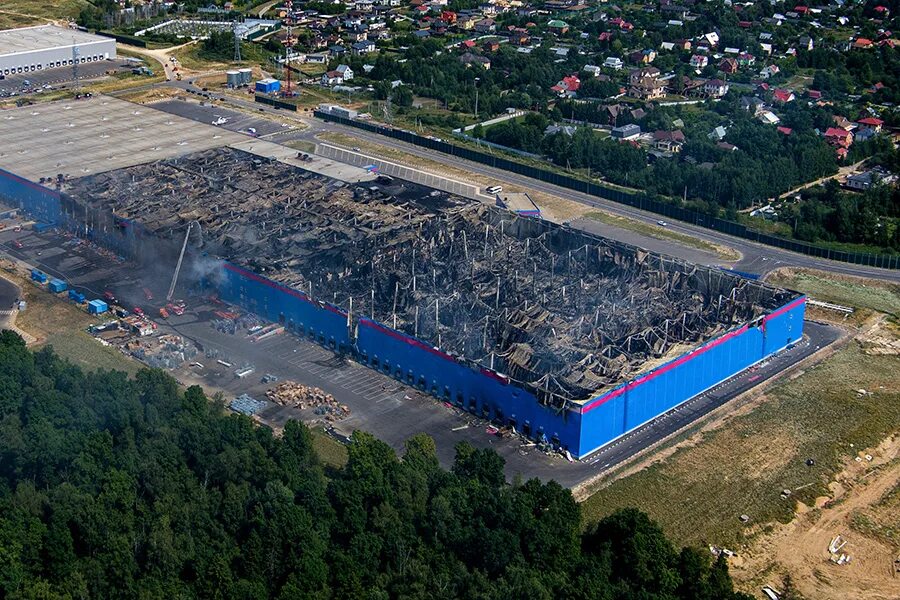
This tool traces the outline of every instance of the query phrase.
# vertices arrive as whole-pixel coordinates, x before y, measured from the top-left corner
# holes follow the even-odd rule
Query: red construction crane
[[[286,80],[286,85],[283,91],[283,96],[291,98],[294,94],[291,85],[291,72],[290,61],[293,53],[293,49],[296,44],[297,40],[293,35],[292,30],[295,23],[292,0],[286,0],[285,6],[286,14],[282,21],[286,31],[286,37],[283,39],[282,43],[285,48],[285,54],[284,65]]]

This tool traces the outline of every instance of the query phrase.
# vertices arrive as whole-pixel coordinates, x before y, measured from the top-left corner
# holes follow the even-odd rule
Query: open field
[[[115,349],[103,346],[86,332],[86,328],[97,320],[71,303],[56,298],[44,290],[38,288],[20,276],[4,273],[3,276],[15,281],[21,288],[23,296],[27,303],[27,309],[17,315],[16,324],[21,329],[37,338],[37,346],[51,345],[58,355],[87,370],[103,369],[124,371],[129,374],[135,374],[140,367],[139,363],[128,358]]]
[[[315,427],[310,430],[313,436],[313,446],[316,452],[325,465],[337,468],[341,468],[347,463],[348,457],[347,447],[333,438],[320,427]]]
[[[86,0],[54,0],[50,2],[43,0],[4,0],[0,5],[0,28],[19,27],[44,23],[51,20],[74,20],[82,9],[91,4]]]
[[[839,470],[842,458],[853,449],[874,445],[900,427],[900,383],[896,376],[897,356],[869,356],[857,344],[853,343],[800,376],[775,387],[755,410],[732,419],[726,428],[692,437],[686,445],[666,459],[605,488],[584,503],[585,516],[589,522],[626,506],[637,506],[650,513],[679,543],[694,544],[712,543],[737,548],[749,543],[748,536],[770,521],[788,522],[793,516],[796,499],[812,505],[816,497],[827,494],[826,482]],[[798,490],[789,499],[781,498],[782,489]],[[751,517],[747,526],[738,519],[743,513]],[[858,396],[857,389],[872,391],[872,395]],[[809,457],[816,462],[812,467],[805,465]]]
[[[830,275],[819,271],[804,269],[784,268],[772,272],[765,280],[770,283],[803,292],[820,301],[861,308],[884,313],[895,317],[900,316],[900,285],[854,277]]]

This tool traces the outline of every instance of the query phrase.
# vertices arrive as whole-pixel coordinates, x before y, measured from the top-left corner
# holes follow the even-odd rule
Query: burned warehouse
[[[195,282],[215,289],[219,297],[284,325],[288,329],[446,401],[584,457],[613,440],[801,339],[805,301],[802,296],[712,268],[692,265],[582,232],[400,181],[348,183],[232,147],[208,149],[40,185],[0,171],[0,192],[8,201],[81,236],[90,237],[137,262],[174,261],[190,227],[189,261]]]

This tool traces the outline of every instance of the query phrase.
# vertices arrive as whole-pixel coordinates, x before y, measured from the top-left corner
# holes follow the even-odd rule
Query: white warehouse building
[[[51,25],[39,26],[0,30],[0,74],[5,75],[30,72],[73,65],[74,56],[73,48],[77,47],[78,61],[84,63],[116,58],[116,43],[114,39],[94,35],[79,30],[67,29]]]

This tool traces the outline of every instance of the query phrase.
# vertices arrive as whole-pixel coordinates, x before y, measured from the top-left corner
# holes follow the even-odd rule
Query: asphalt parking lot
[[[156,109],[204,123],[211,124],[219,123],[220,127],[232,131],[250,135],[249,128],[255,129],[255,136],[267,138],[291,132],[296,128],[286,123],[280,124],[271,120],[252,116],[239,111],[229,109],[219,105],[206,103],[202,105],[198,101],[177,99],[156,102],[148,105]],[[218,121],[224,118],[224,122]]]
[[[178,296],[187,298],[188,310],[182,315],[160,320],[154,309],[163,304],[168,281],[162,273],[152,274],[140,271],[109,253],[85,243],[50,232],[38,234],[25,227],[20,233],[8,228],[0,233],[0,250],[64,280],[93,299],[110,289],[130,308],[138,302],[159,324],[159,333],[176,333],[194,342],[203,351],[195,360],[202,368],[186,363],[171,373],[185,385],[202,384],[211,391],[222,390],[227,400],[245,393],[263,401],[268,384],[260,382],[264,373],[322,388],[351,409],[351,416],[334,424],[339,439],[357,429],[370,431],[399,451],[410,436],[423,432],[434,438],[442,464],[452,463],[455,444],[464,440],[478,447],[492,447],[506,460],[508,476],[538,477],[543,480],[554,479],[569,487],[603,473],[644,448],[659,441],[837,339],[837,329],[807,322],[807,337],[798,344],[668,412],[581,461],[570,463],[559,454],[545,454],[516,436],[500,438],[487,431],[487,422],[347,359],[339,358],[320,346],[286,333],[253,344],[246,332],[224,333],[211,326],[214,311],[222,308],[179,289]],[[305,411],[270,404],[259,415],[266,423],[279,428],[291,417],[309,421],[320,419],[309,408]],[[235,377],[234,367],[252,365],[256,371],[247,378]],[[152,288],[156,301],[148,303],[142,295],[143,286]],[[233,367],[221,366],[219,358]],[[208,350],[214,357],[204,357]]]

